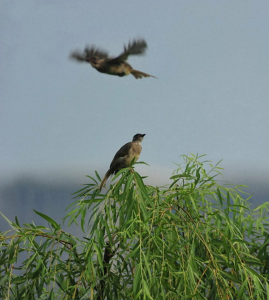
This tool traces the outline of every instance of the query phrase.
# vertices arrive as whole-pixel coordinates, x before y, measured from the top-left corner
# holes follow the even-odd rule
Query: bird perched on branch
[[[117,153],[115,155],[110,165],[109,169],[106,173],[100,185],[100,191],[109,177],[110,176],[117,173],[120,170],[124,168],[129,167],[133,159],[135,158],[135,162],[137,161],[139,157],[142,150],[141,142],[146,134],[135,134],[133,138],[132,142],[127,143],[119,149]]]
[[[114,75],[122,77],[127,75],[132,74],[136,79],[146,77],[156,77],[134,69],[132,67],[127,61],[129,55],[139,55],[144,54],[147,47],[145,40],[141,39],[139,40],[134,40],[133,42],[129,42],[128,46],[124,46],[124,50],[122,54],[115,58],[109,57],[107,52],[94,46],[86,47],[83,53],[76,51],[72,52],[70,56],[71,59],[75,59],[79,62],[87,62],[91,64],[93,68],[102,73],[105,73],[110,75]]]

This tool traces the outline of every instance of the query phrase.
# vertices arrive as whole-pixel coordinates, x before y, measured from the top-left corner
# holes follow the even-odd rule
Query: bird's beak
[[[143,138],[146,134],[142,134]]]

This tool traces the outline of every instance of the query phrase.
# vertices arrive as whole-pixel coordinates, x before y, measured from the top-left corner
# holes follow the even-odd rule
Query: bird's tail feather
[[[131,73],[136,79],[140,79],[144,77],[150,77],[157,78],[157,77],[144,73],[140,71],[136,70],[132,69],[134,70],[131,70]]]
[[[110,175],[112,175],[113,172],[109,169],[106,173],[102,181],[101,182],[99,188],[101,192],[102,188],[106,182]]]

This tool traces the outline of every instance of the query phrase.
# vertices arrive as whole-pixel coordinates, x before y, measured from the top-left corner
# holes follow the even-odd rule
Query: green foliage
[[[96,171],[96,178],[88,176],[92,183],[86,185],[76,193],[76,201],[71,206],[65,218],[69,225],[76,223],[86,236],[82,238],[74,237],[61,229],[61,225],[42,213],[36,212],[41,218],[46,220],[51,228],[28,224],[20,225],[16,218],[14,223],[8,220],[12,230],[1,234],[0,271],[0,298],[6,299],[159,299],[269,299],[268,282],[269,265],[268,248],[269,235],[268,228],[268,215],[269,203],[265,203],[254,211],[250,210],[248,199],[242,197],[241,187],[227,187],[220,184],[215,180],[221,169],[218,165],[214,166],[207,161],[200,162],[201,156],[183,156],[184,163],[180,165],[171,178],[173,184],[162,187],[146,186],[141,177],[132,167],[121,170],[114,178],[114,182],[104,195],[98,188],[100,177]]]

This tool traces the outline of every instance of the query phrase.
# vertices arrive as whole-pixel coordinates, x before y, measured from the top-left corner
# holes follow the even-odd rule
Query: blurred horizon
[[[75,201],[73,193],[79,190],[83,185],[91,182],[91,178],[85,177],[88,175],[95,178],[95,171],[86,174],[80,179],[76,176],[66,176],[63,172],[62,177],[58,176],[57,172],[41,176],[27,175],[18,176],[5,185],[0,186],[1,212],[13,222],[16,215],[21,224],[26,223],[36,222],[36,225],[42,225],[47,226],[47,223],[41,218],[35,214],[33,210],[41,211],[42,213],[46,214],[61,223],[61,219],[65,216],[67,207]],[[232,172],[235,171],[231,168],[230,170],[221,170],[222,175],[217,176],[216,180],[232,186],[241,185],[249,186],[241,188],[246,194],[242,196],[246,198],[252,195],[252,197],[249,201],[252,209],[266,201],[268,197],[268,184],[266,180],[261,180],[262,172],[258,177],[254,174],[247,174],[242,169],[241,174]],[[170,177],[172,176],[172,171],[176,170],[176,164],[174,170],[167,169],[161,174],[157,174],[162,170],[155,168],[152,171],[148,165],[148,173],[143,167],[140,176],[150,176],[144,180],[145,184],[160,186],[166,185],[171,183]],[[10,229],[7,223],[1,216],[0,225],[2,231]],[[141,165],[136,165],[135,171],[141,171]],[[76,232],[77,228],[70,230]],[[107,184],[108,187],[112,176]],[[207,155],[202,158],[207,159]],[[222,167],[222,163],[220,163],[219,167]],[[213,166],[217,163],[212,162]],[[77,173],[81,178],[81,174]]]

